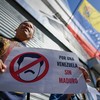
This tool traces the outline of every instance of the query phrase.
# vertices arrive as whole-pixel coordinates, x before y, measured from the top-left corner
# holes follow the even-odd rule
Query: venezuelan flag
[[[97,12],[97,9],[92,6],[87,0],[84,0],[78,10],[81,15],[88,21],[97,32],[100,32],[100,14],[98,10]]]
[[[74,17],[79,23],[83,28],[85,31],[85,33],[83,35],[83,31],[82,34],[81,32],[82,36],[84,35],[84,37],[85,37],[88,42],[88,43],[81,37],[80,36],[74,37],[78,40],[76,41],[79,41],[81,45],[84,49],[91,57],[96,56],[95,54],[96,52],[99,56],[100,54],[100,7],[99,3],[100,5],[100,0],[75,0],[73,3],[73,0],[63,0],[63,3],[67,5],[65,6],[70,9],[69,10],[73,13],[71,14],[75,16]],[[71,31],[72,33],[73,35],[77,34],[78,35],[77,32],[76,34],[73,28],[73,31]],[[69,26],[70,24],[70,29],[68,25],[68,27],[69,29],[72,30],[70,23]],[[79,25],[78,27],[80,27]]]

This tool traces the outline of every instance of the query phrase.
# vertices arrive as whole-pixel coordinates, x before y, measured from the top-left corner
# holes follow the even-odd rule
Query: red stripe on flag
[[[67,25],[67,27],[69,30],[77,40],[84,49],[88,54],[91,58],[94,57],[99,56],[100,54],[99,50],[98,52],[97,49],[93,47],[90,43],[86,41],[74,31],[70,25]]]

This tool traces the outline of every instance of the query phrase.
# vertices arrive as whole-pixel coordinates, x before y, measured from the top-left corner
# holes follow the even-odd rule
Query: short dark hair
[[[34,25],[31,21],[27,20],[26,20],[22,22],[21,21],[20,25],[26,22],[30,22]]]

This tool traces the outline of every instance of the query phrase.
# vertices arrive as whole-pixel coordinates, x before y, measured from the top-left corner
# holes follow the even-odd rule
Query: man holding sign
[[[35,29],[34,25],[30,22],[29,21],[25,21],[23,22],[22,22],[16,30],[16,33],[14,38],[10,39],[5,38],[1,36],[0,37],[0,73],[2,73],[2,74],[6,71],[7,67],[4,63],[11,50],[15,47],[25,46],[26,43],[33,37],[35,30]],[[20,92],[4,92],[0,91],[0,100],[24,100],[25,98],[25,94]]]

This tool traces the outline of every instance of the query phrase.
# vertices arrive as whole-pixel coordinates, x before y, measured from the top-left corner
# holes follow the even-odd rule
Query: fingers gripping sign
[[[89,75],[86,69],[82,67],[79,67],[79,68],[82,72],[86,82],[90,82],[91,81],[89,77]]]

